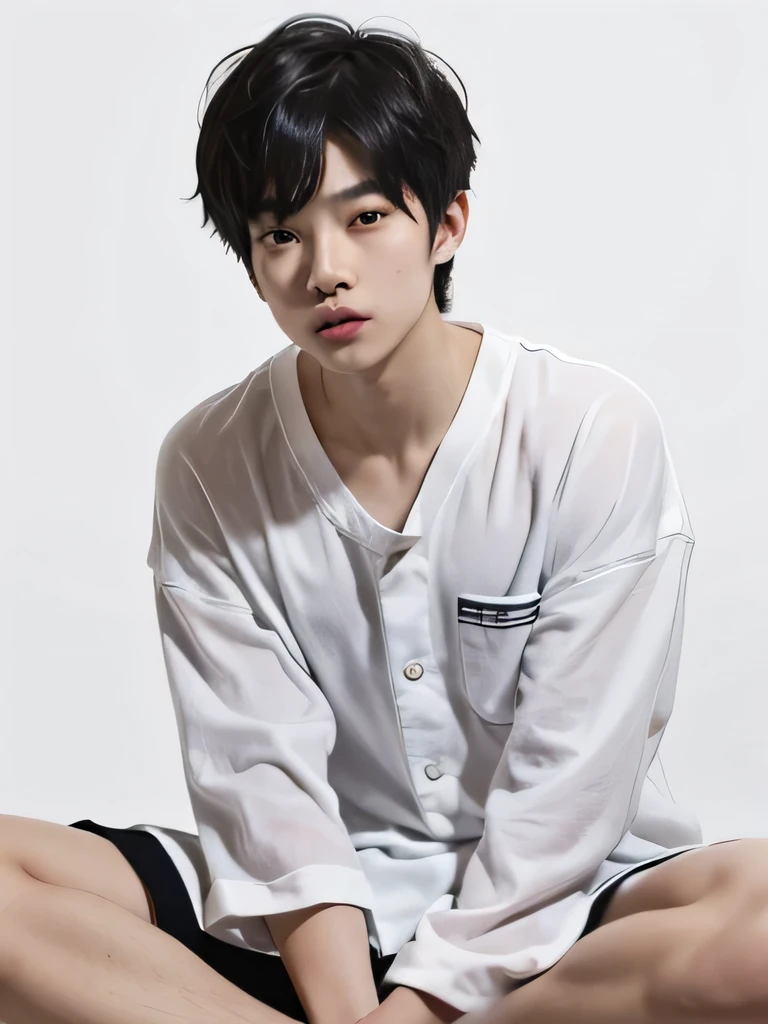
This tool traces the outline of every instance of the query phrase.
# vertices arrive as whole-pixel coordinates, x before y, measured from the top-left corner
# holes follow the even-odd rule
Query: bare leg
[[[105,898],[86,891],[45,883],[20,872],[13,880],[14,896],[0,911],[0,1020],[7,1024],[217,1024],[286,1024],[294,1019],[253,998],[221,976],[175,939]]]
[[[721,920],[724,908],[706,899],[690,906],[636,913],[604,925],[578,941],[559,962],[539,978],[505,996],[489,1010],[462,1016],[456,1024],[647,1024],[764,1024],[768,1019],[768,1001],[739,1006],[739,991],[733,992],[733,1005],[719,1005],[702,992],[700,999],[693,987],[676,981],[685,975],[680,966],[690,951],[702,948],[702,938],[716,934],[718,915]],[[736,939],[741,933],[737,923],[730,934]],[[749,943],[747,927],[742,934]]]

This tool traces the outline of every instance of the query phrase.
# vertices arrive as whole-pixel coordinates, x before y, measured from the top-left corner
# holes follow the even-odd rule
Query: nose
[[[315,245],[307,281],[307,290],[313,294],[318,290],[325,294],[332,294],[340,287],[351,289],[353,282],[353,273],[344,252],[344,247],[333,240],[328,238]]]

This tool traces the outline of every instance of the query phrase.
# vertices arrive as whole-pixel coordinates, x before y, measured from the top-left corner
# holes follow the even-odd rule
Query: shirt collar
[[[273,356],[269,364],[269,379],[272,398],[290,453],[320,510],[342,533],[383,557],[408,548],[427,536],[434,518],[456,481],[462,468],[491,424],[501,401],[508,392],[518,347],[513,341],[487,325],[471,322],[445,321],[482,332],[482,338],[472,373],[457,411],[432,461],[402,532],[392,530],[381,524],[366,511],[343,482],[319,441],[305,408],[299,384],[297,369],[298,346],[290,345]]]

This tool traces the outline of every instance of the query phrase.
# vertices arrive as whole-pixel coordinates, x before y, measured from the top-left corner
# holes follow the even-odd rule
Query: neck
[[[419,323],[386,358],[367,370],[357,373],[330,372],[311,358],[303,388],[307,408],[324,438],[359,456],[379,454],[395,459],[415,449],[431,449],[441,440],[454,416],[470,378],[481,340],[477,332],[445,322],[439,316],[428,325]]]

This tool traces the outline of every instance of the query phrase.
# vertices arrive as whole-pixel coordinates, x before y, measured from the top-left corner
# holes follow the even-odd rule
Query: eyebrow
[[[327,198],[331,201],[337,203],[351,200],[373,194],[383,195],[380,183],[373,179],[368,179],[336,193]],[[272,198],[265,198],[259,203],[249,221],[253,222],[261,218],[264,213],[276,213],[276,200]]]

